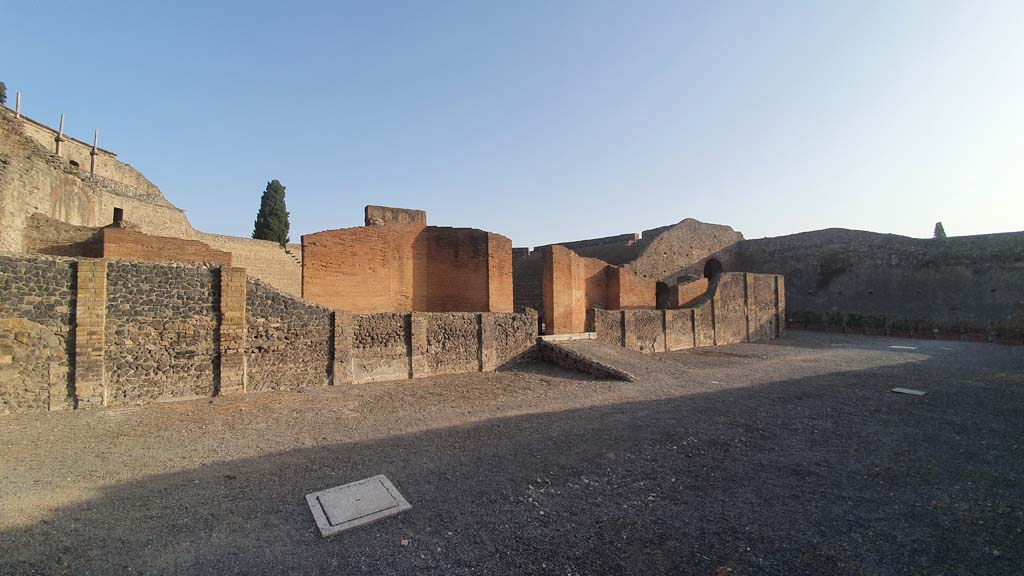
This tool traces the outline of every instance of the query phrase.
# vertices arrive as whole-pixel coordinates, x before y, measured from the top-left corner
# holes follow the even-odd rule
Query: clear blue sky
[[[362,206],[369,203],[426,209],[432,224],[477,227],[509,235],[517,246],[636,231],[691,217],[731,225],[751,238],[836,226],[927,237],[939,219],[951,236],[1024,229],[1024,2],[917,1],[839,2],[525,2],[507,2],[143,2],[105,3],[7,2],[2,11],[0,79],[8,85],[10,105],[20,89],[25,114],[52,124],[65,112],[69,134],[86,140],[99,127],[102,145],[146,173],[201,231],[248,236],[262,189],[274,177],[286,184],[294,242],[304,233],[361,224]]]

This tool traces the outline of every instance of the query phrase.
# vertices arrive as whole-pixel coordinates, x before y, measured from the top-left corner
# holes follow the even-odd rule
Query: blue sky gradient
[[[85,140],[99,127],[102,145],[142,171],[203,231],[248,237],[265,183],[276,177],[286,185],[294,242],[304,233],[361,224],[362,206],[369,203],[425,209],[432,224],[477,227],[505,234],[519,247],[641,230],[689,218],[732,225],[751,239],[835,226],[927,237],[939,219],[951,236],[1024,229],[1024,2],[504,2],[137,2],[117,3],[12,2],[4,6],[0,79],[8,84],[9,106],[20,89],[25,114],[53,125],[64,112],[68,134]]]

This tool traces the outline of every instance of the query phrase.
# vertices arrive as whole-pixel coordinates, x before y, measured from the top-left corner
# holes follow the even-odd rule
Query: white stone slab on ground
[[[409,510],[411,506],[383,474],[369,478],[306,495],[307,502],[323,537],[325,537]]]
[[[891,392],[905,394],[920,396],[926,395],[924,391],[896,387],[891,390]]]

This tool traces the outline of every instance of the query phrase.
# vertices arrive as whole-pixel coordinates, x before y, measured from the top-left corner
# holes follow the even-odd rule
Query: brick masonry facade
[[[511,240],[500,235],[473,229],[425,226],[421,221],[406,222],[408,218],[396,223],[385,219],[382,224],[321,232],[302,236],[303,269],[302,286],[303,298],[335,310],[357,313],[386,312],[512,312],[513,303]]]

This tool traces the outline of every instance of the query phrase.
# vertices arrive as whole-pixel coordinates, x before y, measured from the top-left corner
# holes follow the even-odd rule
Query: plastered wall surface
[[[420,313],[342,314],[302,300],[255,279],[245,279],[245,269],[207,264],[172,264],[0,253],[0,413],[125,405],[226,394],[424,377],[439,374],[495,370],[532,355],[537,335],[537,313]]]

